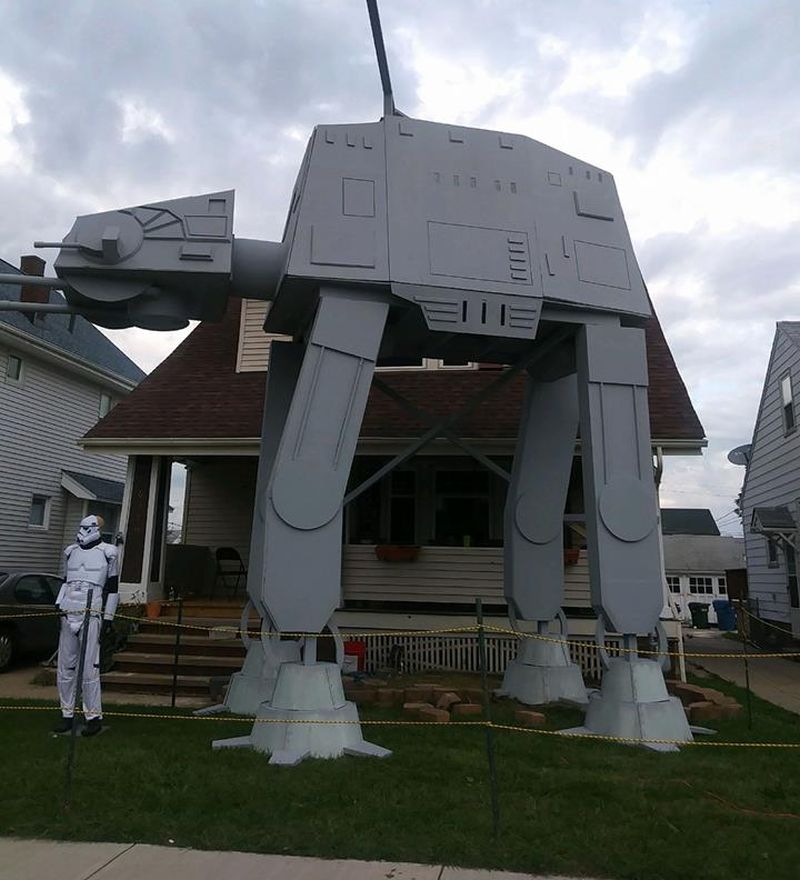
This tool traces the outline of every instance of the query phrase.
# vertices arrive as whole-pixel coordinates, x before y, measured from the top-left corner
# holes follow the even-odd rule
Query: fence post
[[[752,730],[752,706],[751,691],[749,669],[749,658],[745,620],[745,610],[741,598],[738,603],[738,623],[739,633],[743,649],[742,653],[745,672],[746,696],[748,719],[748,729]]]
[[[77,718],[78,706],[82,704],[82,682],[85,664],[88,635],[88,627],[94,590],[89,588],[88,592],[81,632],[79,659],[76,684],[73,702],[73,722],[70,734],[70,742],[68,751],[66,771],[64,799],[64,809],[69,807],[71,794],[77,729]]]
[[[178,598],[178,615],[176,627],[176,631],[173,662],[173,672],[171,696],[171,707],[174,708],[176,704],[177,683],[179,659],[181,632],[183,604],[183,598]]]
[[[476,601],[476,614],[478,626],[478,638],[479,658],[484,705],[485,728],[487,757],[489,776],[491,809],[492,813],[493,835],[497,837],[499,830],[499,804],[494,742],[494,733],[491,723],[491,701],[488,687],[486,645],[481,598]]]

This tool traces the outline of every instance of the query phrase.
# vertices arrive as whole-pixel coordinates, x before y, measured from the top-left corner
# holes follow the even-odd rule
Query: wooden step
[[[206,636],[188,635],[181,631],[179,650],[181,656],[196,654],[204,656],[234,656],[242,659],[246,653],[243,643],[238,639],[219,639]],[[138,653],[146,653],[153,654],[162,653],[173,656],[175,646],[175,634],[171,633],[139,632],[128,637],[126,651],[130,649]]]
[[[173,658],[165,653],[139,653],[127,650],[115,654],[113,672],[140,672],[150,674],[157,674],[173,675]],[[242,668],[242,657],[220,656],[183,655],[178,658],[179,676],[186,675],[221,676],[232,674]]]
[[[101,675],[102,687],[108,690],[118,692],[122,691],[129,692],[155,694],[168,694],[172,692],[173,675],[113,671]],[[178,675],[176,693],[185,696],[209,696],[211,676],[205,675]]]

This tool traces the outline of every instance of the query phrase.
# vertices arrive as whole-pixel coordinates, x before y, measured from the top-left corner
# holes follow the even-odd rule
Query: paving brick
[[[722,709],[710,701],[706,700],[692,703],[686,707],[686,710],[689,721],[694,724],[698,724],[707,721],[719,720],[722,716]]]
[[[406,702],[426,702],[430,703],[432,700],[432,691],[431,686],[423,686],[417,685],[405,689],[404,694],[404,698]]]
[[[436,708],[432,706],[429,706],[418,709],[417,713],[418,720],[429,721],[440,723],[446,723],[450,721],[450,714],[447,710]]]
[[[483,712],[483,705],[476,703],[460,703],[452,706],[451,713],[453,717],[477,716],[481,716]]]
[[[436,701],[436,707],[440,709],[449,710],[456,704],[462,702],[462,698],[456,693],[452,691],[447,691],[440,695]]]
[[[416,702],[407,702],[403,704],[403,713],[410,716],[417,717],[419,710],[426,708],[435,708],[429,703],[418,701]]]
[[[383,687],[378,689],[376,701],[378,705],[385,706],[393,706],[401,704],[404,700],[404,689],[390,688]]]
[[[546,722],[546,718],[544,714],[532,710],[520,709],[515,711],[515,719],[518,724],[528,727],[540,727],[544,726]]]

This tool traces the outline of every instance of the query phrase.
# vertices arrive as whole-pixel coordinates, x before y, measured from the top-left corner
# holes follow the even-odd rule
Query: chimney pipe
[[[45,304],[49,302],[49,289],[42,287],[36,287],[22,284],[20,300],[22,302]],[[20,262],[20,269],[24,274],[29,275],[44,276],[45,262],[39,255],[26,255],[21,257]]]

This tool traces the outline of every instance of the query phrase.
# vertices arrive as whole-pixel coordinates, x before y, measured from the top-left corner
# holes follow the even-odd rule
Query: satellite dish
[[[735,465],[747,466],[749,464],[752,444],[744,444],[730,451],[727,456],[728,461]]]

